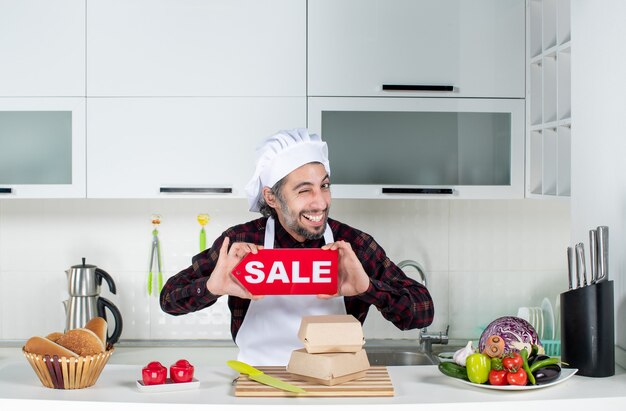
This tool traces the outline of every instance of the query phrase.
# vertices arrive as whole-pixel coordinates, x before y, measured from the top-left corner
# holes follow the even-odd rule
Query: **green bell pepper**
[[[474,383],[481,384],[487,382],[489,377],[489,373],[491,369],[491,358],[485,354],[479,353],[474,353],[467,357],[466,361],[466,365],[467,373],[469,380]]]
[[[503,370],[502,359],[497,357],[493,357],[492,359],[491,357],[491,370]]]

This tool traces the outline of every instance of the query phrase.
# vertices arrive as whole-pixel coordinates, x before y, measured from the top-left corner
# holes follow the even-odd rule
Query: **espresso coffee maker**
[[[82,264],[73,266],[66,272],[68,280],[68,285],[69,299],[63,302],[65,307],[66,317],[66,324],[65,331],[77,328],[82,328],[90,320],[95,317],[101,317],[107,320],[110,329],[110,323],[107,319],[105,309],[109,310],[114,318],[115,326],[112,333],[107,334],[107,344],[115,344],[118,340],[122,331],[122,321],[121,314],[117,307],[110,301],[100,296],[100,291],[103,278],[108,285],[110,291],[114,294],[116,293],[116,287],[112,278],[108,273],[94,265],[89,265],[85,263],[85,258],[82,258]]]

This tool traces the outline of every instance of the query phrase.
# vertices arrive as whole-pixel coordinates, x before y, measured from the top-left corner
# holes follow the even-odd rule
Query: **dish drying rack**
[[[549,298],[544,298],[540,307],[519,307],[517,316],[529,322],[537,332],[540,341],[545,351],[546,355],[553,356],[561,356],[560,326],[560,306],[558,296],[556,302],[556,308],[554,310]]]

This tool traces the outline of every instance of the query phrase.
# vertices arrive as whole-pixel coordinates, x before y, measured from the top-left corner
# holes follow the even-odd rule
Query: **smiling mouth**
[[[324,217],[324,213],[318,215],[306,214],[302,214],[303,217],[308,220],[312,222],[317,223],[322,221]]]

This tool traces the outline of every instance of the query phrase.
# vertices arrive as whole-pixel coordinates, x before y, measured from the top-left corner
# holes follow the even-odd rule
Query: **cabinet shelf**
[[[557,130],[557,195],[562,196],[570,196],[571,192],[571,126],[559,126]]]
[[[550,123],[544,123],[537,125],[531,125],[529,129],[531,131],[540,131],[546,129],[552,128],[553,129],[560,127],[570,127],[571,129],[571,120],[570,118],[566,118],[558,121],[548,122]]]
[[[569,197],[571,193],[571,126],[567,124],[555,125],[555,126],[531,129],[528,146],[529,154],[528,193],[537,196],[558,196]]]
[[[544,51],[557,45],[557,0],[545,0],[541,2],[542,6],[542,47]]]
[[[530,55],[530,59],[529,64],[539,64],[544,56],[549,55],[560,52],[569,52],[571,48],[571,41],[567,40],[569,41],[554,46],[544,50],[540,50],[536,53]]]
[[[557,116],[559,120],[566,119],[571,117],[571,49],[569,46],[557,52],[557,71],[556,76],[558,81],[557,86],[558,97],[557,106],[558,111]]]
[[[527,134],[527,197],[549,196],[554,197],[566,197],[570,196],[571,164],[571,64],[571,39],[570,6],[569,0],[530,0],[528,9],[527,36],[527,82],[528,127]]]
[[[555,52],[544,56],[542,60],[543,76],[542,82],[543,90],[543,122],[546,123],[556,121],[557,117],[557,61]]]

